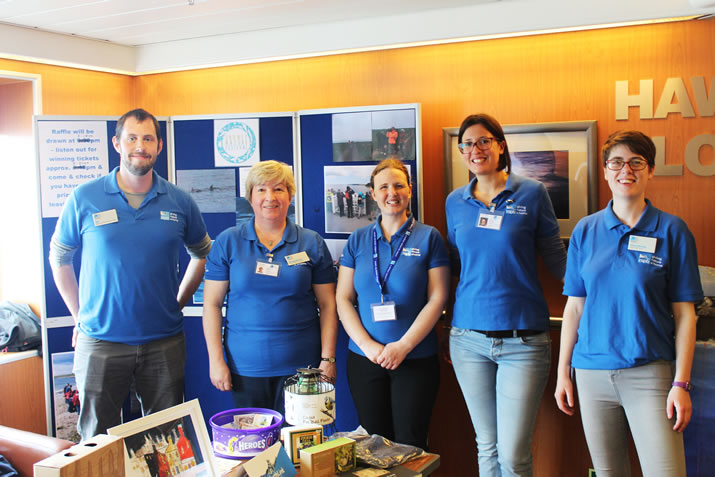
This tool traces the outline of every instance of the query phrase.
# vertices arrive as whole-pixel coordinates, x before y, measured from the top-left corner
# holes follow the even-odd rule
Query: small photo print
[[[380,212],[377,204],[370,193],[369,184],[374,165],[355,165],[353,166],[324,166],[325,226],[326,233],[338,233],[349,234],[361,227],[374,223]],[[408,171],[412,174],[410,165],[406,164]],[[338,260],[340,256],[333,256],[334,261]]]
[[[236,175],[234,169],[214,169],[212,170],[178,170],[176,174],[178,187],[188,192],[197,204],[202,213],[234,212],[236,192]]]
[[[77,389],[75,377],[73,373],[73,364],[74,352],[69,352],[53,353],[51,356],[53,380],[53,395],[55,422],[55,437],[78,443],[80,442],[80,436],[77,431],[77,424],[79,417],[80,407],[79,392]]]
[[[380,161],[389,157],[397,158],[403,161],[411,161],[416,159],[416,112],[414,109],[396,110],[376,111],[372,112],[372,160]]]

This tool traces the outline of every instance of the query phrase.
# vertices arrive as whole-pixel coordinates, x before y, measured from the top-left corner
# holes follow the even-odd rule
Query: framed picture
[[[211,477],[217,474],[211,443],[203,418],[198,399],[190,401],[118,426],[108,429],[108,434],[120,436],[124,438],[126,477],[133,477],[161,475],[180,476],[184,477],[199,476]]]
[[[504,125],[503,127],[512,162],[512,171],[517,174],[535,179],[543,183],[546,187],[554,207],[560,227],[561,237],[568,238],[576,224],[580,219],[596,211],[598,207],[597,193],[598,188],[597,130],[596,121],[571,121],[562,122]],[[467,168],[462,155],[458,148],[458,136],[459,128],[443,128],[443,135],[445,182],[445,196],[456,188],[466,185],[474,177]]]

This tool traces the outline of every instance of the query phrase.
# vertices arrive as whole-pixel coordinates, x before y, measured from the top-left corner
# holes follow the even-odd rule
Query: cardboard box
[[[355,445],[355,441],[351,439],[342,437],[313,447],[300,450],[301,477],[329,477],[355,468],[356,462]]]
[[[323,428],[319,425],[304,425],[302,426],[292,426],[284,427],[281,431],[281,438],[284,447],[288,455],[291,459],[294,465],[300,466],[300,456],[299,451],[316,445],[322,444],[323,440]]]
[[[124,477],[125,471],[123,438],[118,436],[98,435],[93,438],[83,442],[34,464],[34,477],[87,477],[101,476]]]

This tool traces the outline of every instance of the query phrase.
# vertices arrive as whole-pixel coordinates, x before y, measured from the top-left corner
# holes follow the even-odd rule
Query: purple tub
[[[239,459],[249,459],[268,448],[280,439],[280,432],[284,419],[280,413],[272,410],[261,408],[241,408],[228,410],[214,415],[209,421],[212,429],[213,439],[213,448],[215,455],[226,458]],[[263,428],[242,430],[222,427],[222,425],[233,422],[235,415],[256,413],[273,415],[272,424]]]

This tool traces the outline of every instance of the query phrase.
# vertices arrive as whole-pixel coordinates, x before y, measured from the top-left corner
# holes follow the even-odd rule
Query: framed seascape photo
[[[153,476],[210,477],[217,475],[211,443],[202,415],[198,399],[187,402],[173,407],[109,429],[107,434],[120,436],[124,438],[125,458],[125,471],[127,477]]]
[[[582,218],[597,210],[598,172],[596,121],[571,121],[564,122],[505,125],[503,127],[511,158],[513,172],[539,181],[545,185],[555,210],[562,238],[568,238],[577,222]],[[443,135],[445,178],[445,196],[456,188],[466,185],[474,177],[467,168],[462,155],[458,148],[458,136],[459,128],[443,128]]]

